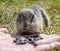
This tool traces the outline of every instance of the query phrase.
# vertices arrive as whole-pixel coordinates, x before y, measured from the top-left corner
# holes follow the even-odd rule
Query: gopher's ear
[[[21,18],[22,16],[22,14],[20,10],[17,14],[17,17]]]
[[[49,17],[46,12],[42,7],[41,9],[41,13],[42,15],[46,26],[50,26],[50,21]]]

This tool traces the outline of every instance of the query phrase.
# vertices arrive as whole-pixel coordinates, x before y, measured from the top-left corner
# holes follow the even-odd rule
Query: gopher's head
[[[44,26],[42,25],[42,21],[41,20],[43,20],[40,17],[37,17],[32,9],[23,9],[19,12],[16,20],[16,27],[18,32],[39,32],[40,30],[39,29],[41,28],[42,29],[42,26]],[[41,27],[40,26],[41,26]],[[40,28],[39,28],[40,27]]]

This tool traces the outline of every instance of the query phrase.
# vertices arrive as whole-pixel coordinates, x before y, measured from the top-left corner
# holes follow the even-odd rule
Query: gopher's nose
[[[27,27],[27,23],[24,23],[24,27]]]
[[[24,27],[27,27],[26,23],[25,25],[24,23]]]
[[[22,29],[26,30],[27,28],[27,24],[24,24],[24,28]]]

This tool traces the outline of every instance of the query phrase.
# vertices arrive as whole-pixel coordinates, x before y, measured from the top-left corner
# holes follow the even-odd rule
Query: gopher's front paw
[[[22,37],[21,38],[17,38],[14,40],[14,44],[15,42],[18,46],[20,44],[24,44],[28,43],[28,40],[26,38]]]

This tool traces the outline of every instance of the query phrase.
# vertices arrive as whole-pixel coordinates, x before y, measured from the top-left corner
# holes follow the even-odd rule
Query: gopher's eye
[[[31,22],[32,24],[34,17],[34,15],[32,15]]]

